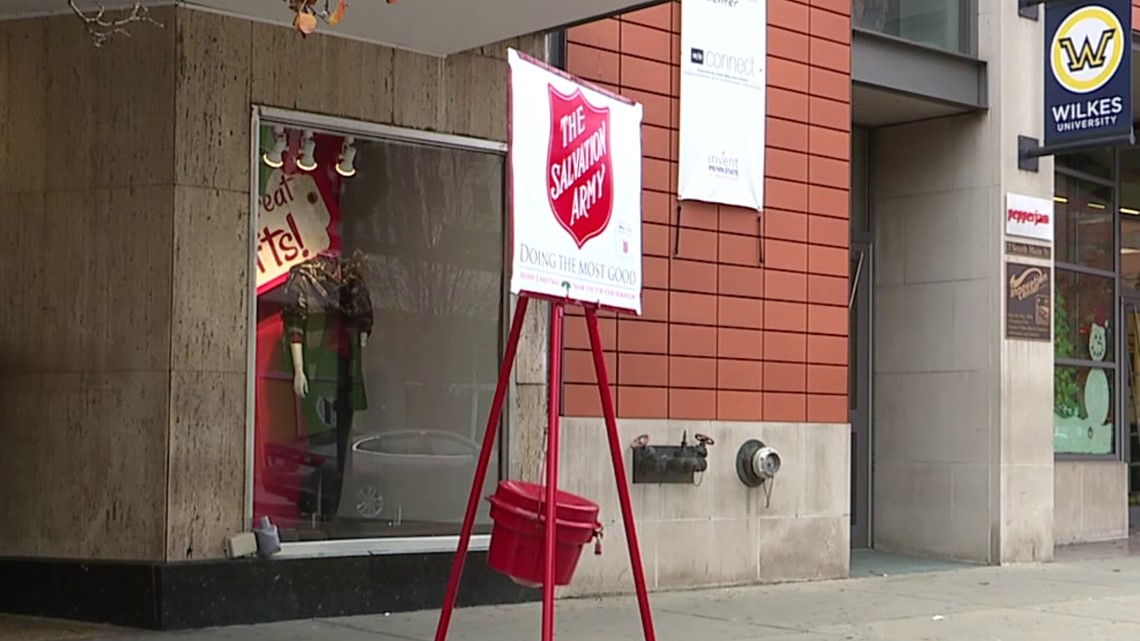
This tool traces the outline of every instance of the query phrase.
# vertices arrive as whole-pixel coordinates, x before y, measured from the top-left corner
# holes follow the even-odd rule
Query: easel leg
[[[447,635],[471,538],[476,513],[483,489],[496,435],[499,427],[506,394],[529,299],[525,296],[519,296],[517,302],[490,412],[471,489],[458,544],[434,641],[444,641]]]
[[[603,413],[605,420],[615,478],[638,601],[645,641],[656,641],[644,572],[634,520],[630,496],[622,454],[623,452],[616,421],[616,414],[610,389],[598,323],[596,308],[587,306],[585,310],[588,329]]]
[[[548,425],[546,467],[544,551],[543,609],[542,620],[542,641],[552,641],[554,632],[554,615],[556,527],[556,516],[559,446],[560,395],[562,382],[561,370],[564,302],[551,302],[550,327],[548,389]]]

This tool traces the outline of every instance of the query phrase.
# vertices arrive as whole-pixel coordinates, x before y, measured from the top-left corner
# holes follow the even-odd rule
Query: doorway
[[[871,359],[873,267],[873,233],[871,221],[870,188],[871,131],[854,125],[851,136],[850,241],[848,365],[849,387],[848,391],[851,453],[850,468],[850,546],[854,549],[871,548],[871,481],[872,469],[871,424],[872,374]]]
[[[1123,297],[1121,301],[1121,319],[1124,331],[1120,333],[1124,339],[1123,372],[1125,379],[1123,399],[1124,405],[1122,416],[1126,418],[1124,425],[1127,429],[1124,448],[1125,459],[1128,463],[1129,472],[1128,479],[1129,529],[1140,527],[1140,297]]]
[[[870,548],[870,477],[871,459],[870,436],[870,388],[871,374],[870,361],[872,256],[870,243],[853,241],[850,250],[849,345],[848,371],[849,377],[849,408],[851,460],[850,546],[855,549]]]
[[[1117,154],[1117,249],[1117,291],[1120,298],[1119,330],[1115,332],[1119,342],[1118,375],[1117,387],[1120,407],[1117,412],[1120,434],[1118,439],[1120,459],[1126,462],[1128,471],[1127,478],[1128,526],[1132,532],[1140,528],[1140,152],[1134,147],[1120,150]]]

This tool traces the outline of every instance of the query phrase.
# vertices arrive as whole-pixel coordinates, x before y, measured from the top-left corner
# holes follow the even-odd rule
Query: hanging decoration
[[[136,2],[131,9],[113,12],[117,17],[108,17],[108,9],[101,4],[97,4],[94,9],[85,12],[77,6],[76,0],[68,0],[68,4],[73,13],[80,18],[91,37],[95,47],[101,47],[114,36],[131,37],[127,28],[129,24],[141,22],[146,23],[162,28],[162,24],[150,17],[148,8],[140,2]]]
[[[335,8],[333,0],[284,0],[296,15],[292,24],[304,37],[316,31],[319,21],[334,27],[341,23],[345,15],[348,5],[347,0],[335,0]],[[399,0],[387,0],[387,4],[394,4]]]
[[[335,8],[331,8],[331,0],[324,0],[319,5],[317,0],[285,0],[291,9],[296,15],[293,21],[293,25],[304,37],[316,31],[319,19],[332,26],[336,26],[343,19],[348,3],[344,0],[337,0]]]
[[[284,0],[286,4],[296,15],[293,19],[293,26],[304,36],[316,31],[318,22],[323,22],[329,26],[339,25],[344,18],[344,11],[349,9],[349,3],[344,0],[335,0],[335,7],[333,4],[334,0]],[[400,0],[387,0],[390,6]]]

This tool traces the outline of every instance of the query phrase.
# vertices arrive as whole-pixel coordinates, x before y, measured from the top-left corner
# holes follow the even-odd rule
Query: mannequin
[[[308,380],[304,372],[304,365],[303,346],[301,342],[290,342],[290,348],[294,371],[293,387],[296,394],[299,398],[305,398],[308,392]],[[361,333],[359,337],[359,343],[362,348],[366,348],[367,344],[368,334]]]
[[[294,392],[301,401],[301,411],[311,437],[324,425],[336,431],[336,486],[340,487],[347,461],[348,444],[354,413],[367,407],[363,383],[362,354],[372,330],[373,310],[370,295],[365,284],[359,257],[343,258],[334,252],[322,252],[312,259],[291,269],[284,290],[286,300],[283,312],[288,352],[292,363]],[[340,490],[332,488],[333,501],[328,511],[334,514]]]

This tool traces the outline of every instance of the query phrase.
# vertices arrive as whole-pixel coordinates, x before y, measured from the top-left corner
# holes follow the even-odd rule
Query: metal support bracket
[[[1035,21],[1039,20],[1039,5],[1043,5],[1047,6],[1074,2],[1074,0],[1018,0],[1018,12],[1020,17]]]
[[[1018,135],[1018,168],[1025,171],[1038,172],[1040,157],[1106,147],[1112,147],[1135,144],[1135,132],[1131,131],[1127,134],[1116,134],[1099,138],[1082,140],[1078,142],[1041,146],[1038,139],[1022,135]]]
[[[1035,21],[1039,20],[1039,9],[1038,5],[1041,4],[1042,0],[1018,0],[1018,12],[1020,17]]]
[[[1020,135],[1018,137],[1018,168],[1024,171],[1039,172],[1039,158],[1042,149],[1037,138]]]

